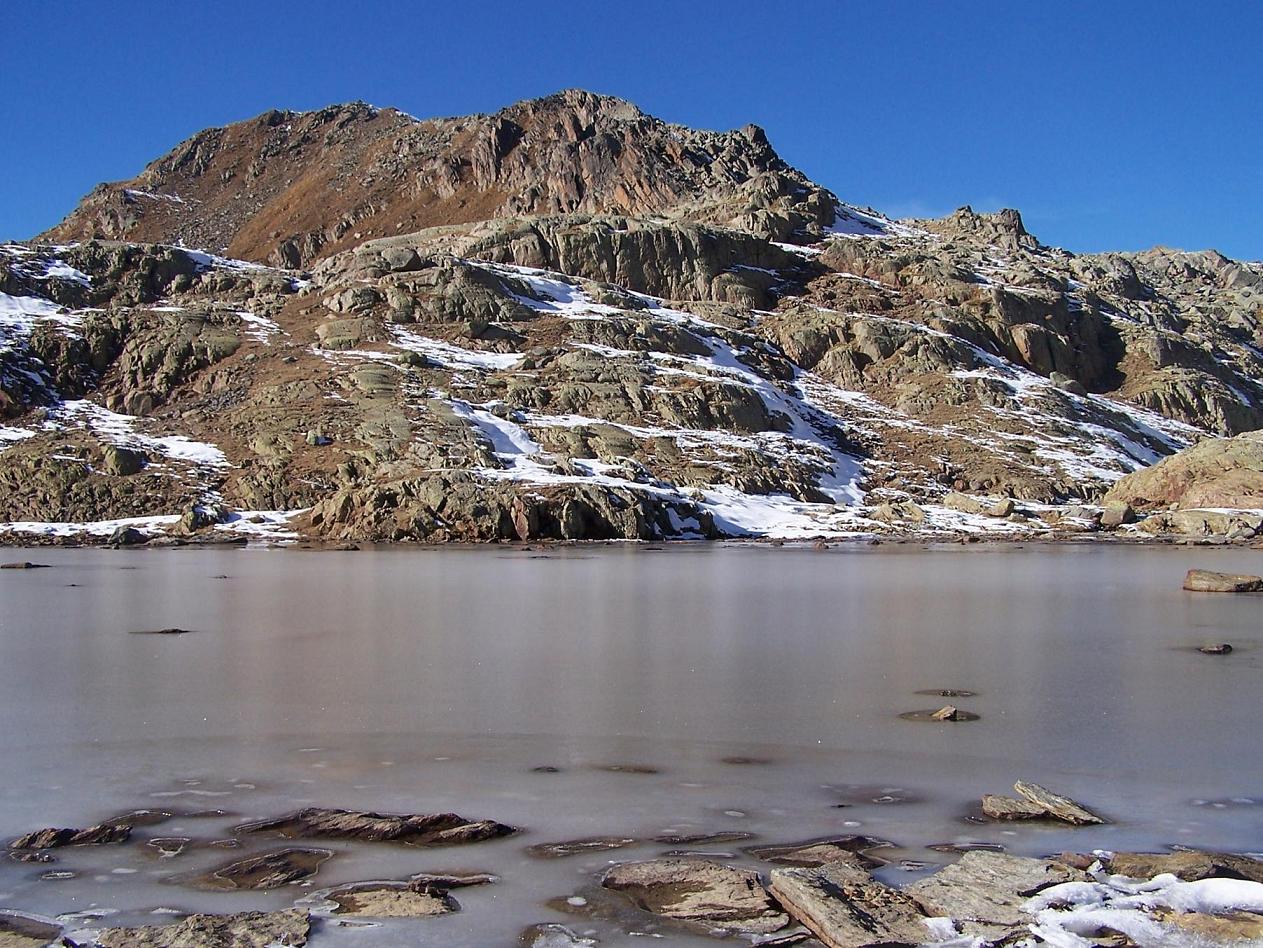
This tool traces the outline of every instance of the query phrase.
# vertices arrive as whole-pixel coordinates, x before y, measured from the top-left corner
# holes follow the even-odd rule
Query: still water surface
[[[1072,849],[1186,846],[1263,851],[1263,597],[1184,594],[1179,583],[1189,566],[1260,573],[1263,553],[1245,550],[1053,546],[926,549],[912,546],[810,550],[688,545],[663,551],[618,546],[537,552],[513,549],[375,550],[345,553],[262,550],[33,550],[4,556],[53,564],[53,570],[0,572],[0,835],[11,836],[46,825],[79,826],[138,807],[224,810],[228,816],[177,819],[144,834],[219,839],[237,822],[313,804],[401,812],[453,811],[524,826],[519,837],[444,851],[345,845],[311,885],[271,893],[207,894],[179,885],[179,878],[235,855],[208,848],[163,861],[141,844],[60,850],[56,867],[0,862],[0,906],[47,915],[106,911],[110,923],[161,923],[153,909],[228,911],[282,907],[319,886],[435,870],[484,869],[501,875],[498,885],[456,891],[460,914],[373,929],[323,928],[312,944],[511,946],[524,924],[555,920],[598,933],[604,946],[645,942],[544,905],[582,889],[609,861],[661,854],[663,844],[545,862],[526,855],[526,845],[585,836],[743,830],[770,844],[856,831],[897,842],[884,877],[897,883],[949,858],[926,845],[985,840],[1024,855]],[[965,820],[981,793],[1007,791],[1015,779],[1033,780],[1079,798],[1115,821],[1100,829],[978,825]],[[966,688],[979,694],[953,703],[982,716],[974,723],[930,724],[900,720],[899,713],[943,704],[919,689]],[[1230,641],[1231,656],[1205,657],[1188,646]],[[193,631],[180,637],[130,634],[175,626]],[[76,872],[70,880],[39,879],[50,868]]]

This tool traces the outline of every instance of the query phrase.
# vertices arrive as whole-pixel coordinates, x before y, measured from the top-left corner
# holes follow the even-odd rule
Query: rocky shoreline
[[[742,862],[707,852],[668,851],[654,858],[612,862],[571,893],[561,893],[540,906],[572,917],[570,922],[545,921],[523,927],[518,943],[529,948],[574,948],[600,945],[602,932],[670,939],[673,933],[763,945],[846,948],[899,945],[1012,946],[1253,945],[1263,938],[1263,861],[1253,856],[1183,849],[1152,853],[1082,850],[1036,858],[1011,855],[994,843],[936,847],[960,858],[899,888],[877,879],[891,841],[859,835],[832,836],[771,845],[758,843],[751,834],[705,833],[656,839],[660,845],[712,846],[741,842]],[[227,838],[164,837],[160,826],[178,816],[187,821],[218,814],[139,809],[89,827],[39,829],[9,842],[8,859],[40,866],[72,861],[82,847],[144,846],[165,860],[208,848],[228,850],[218,866],[177,876],[178,885],[240,893],[304,888],[290,908],[222,914],[193,913],[161,924],[126,927],[94,925],[91,917],[39,918],[12,908],[0,909],[0,943],[7,948],[300,948],[319,931],[385,920],[406,920],[424,944],[426,919],[462,911],[459,890],[498,884],[500,875],[484,871],[425,872],[403,879],[370,879],[311,890],[323,864],[338,857],[337,844],[349,842],[410,848],[465,847],[522,833],[519,827],[450,813],[397,815],[313,807],[272,818],[237,824]],[[1031,783],[1017,782],[1015,798],[983,795],[980,822],[998,827],[1013,820],[1052,821],[1077,826],[1090,846],[1090,827],[1107,821],[1075,801]],[[603,837],[532,844],[525,851],[533,859],[566,859],[654,841],[625,837]],[[256,839],[271,847],[245,856],[230,851],[257,846]],[[50,879],[66,870],[45,870]]]

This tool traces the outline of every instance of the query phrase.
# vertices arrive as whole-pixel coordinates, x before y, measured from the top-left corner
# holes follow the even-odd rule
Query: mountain
[[[342,541],[989,535],[1066,535],[1100,528],[1177,533],[1198,518],[1159,516],[1160,503],[1117,489],[1108,499],[1130,507],[1103,510],[1116,481],[1198,442],[1263,429],[1263,265],[1231,261],[1213,252],[1077,255],[1041,244],[1014,211],[902,222],[847,204],[785,163],[755,126],[723,134],[668,125],[617,99],[572,90],[482,116],[424,121],[357,103],[303,114],[277,112],[194,136],[129,182],[98,186],[65,221],[32,243],[0,245],[0,513],[7,538],[165,534],[203,539],[238,534]],[[1246,510],[1190,529],[1252,537],[1263,519]]]

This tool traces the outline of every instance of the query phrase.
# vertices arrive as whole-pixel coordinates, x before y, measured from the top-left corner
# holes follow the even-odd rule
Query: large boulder
[[[1253,431],[1232,438],[1208,439],[1162,460],[1150,467],[1119,479],[1106,495],[1106,503],[1127,504],[1138,510],[1164,509],[1173,505],[1179,509],[1221,508],[1244,509],[1263,509],[1263,431]]]

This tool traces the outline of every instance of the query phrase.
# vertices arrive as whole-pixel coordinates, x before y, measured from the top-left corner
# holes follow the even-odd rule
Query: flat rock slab
[[[1019,781],[1014,784],[1014,790],[1025,799],[1041,807],[1052,817],[1076,825],[1100,825],[1106,821],[1069,798],[1052,792],[1036,784]]]
[[[480,872],[464,872],[434,873],[425,872],[415,874],[409,879],[412,884],[435,890],[447,890],[495,883],[499,881],[499,876],[490,873]]]
[[[0,948],[43,948],[60,935],[62,930],[60,926],[43,920],[16,913],[0,910]]]
[[[756,872],[703,860],[665,858],[612,866],[601,879],[601,886],[627,896],[637,907],[659,916],[702,925],[708,928],[750,933],[770,933],[785,927],[789,920],[764,889]]]
[[[829,948],[858,948],[883,945],[919,945],[931,939],[919,904],[907,895],[872,879],[867,872],[847,863],[832,863],[821,867],[776,869],[771,873],[770,891],[792,917],[810,930]]]
[[[1085,873],[1058,862],[983,851],[973,851],[966,854],[957,862],[905,888],[904,892],[916,901],[928,916],[949,917],[958,921],[1009,927],[1029,923],[1031,916],[1022,908],[1031,896],[1047,887],[1066,882],[1087,880]]]
[[[305,911],[291,909],[277,912],[249,912],[232,915],[193,915],[176,924],[158,927],[120,928],[105,929],[95,940],[103,948],[280,948],[301,948],[306,945],[310,930],[309,918]]]
[[[338,906],[333,913],[340,916],[384,918],[416,918],[437,916],[459,911],[459,904],[444,892],[413,883],[359,883],[328,890],[324,895]]]
[[[346,839],[375,842],[397,842],[415,846],[441,846],[475,842],[507,836],[519,832],[517,828],[490,820],[474,821],[452,813],[421,815],[397,815],[324,808],[308,808],[282,817],[242,824],[235,831],[244,834],[273,834],[287,838]]]
[[[805,867],[814,867],[836,862],[850,863],[860,868],[872,868],[884,864],[884,860],[872,854],[872,850],[892,846],[889,841],[862,835],[848,835],[833,837],[822,837],[789,844],[749,847],[742,850],[756,859],[783,865]]]
[[[589,838],[557,842],[536,844],[527,848],[527,853],[538,858],[563,858],[576,855],[614,850],[637,844],[638,840],[634,838],[622,837],[593,837]]]
[[[323,863],[334,855],[332,851],[323,849],[288,848],[245,858],[228,864],[194,879],[194,884],[202,887],[235,890],[245,889],[262,890],[275,888],[312,877],[316,874]]]
[[[1245,593],[1263,591],[1263,577],[1243,574],[1232,574],[1200,569],[1191,569],[1187,572],[1182,588],[1189,591],[1210,592]]]
[[[1231,878],[1263,883],[1263,862],[1242,855],[1188,851],[1165,854],[1117,853],[1102,862],[1109,872],[1137,879],[1147,879],[1169,872],[1184,881],[1197,881],[1210,878]]]
[[[0,564],[0,570],[29,570],[50,568],[48,564],[39,564],[27,561],[20,561],[18,562],[11,562]]]

